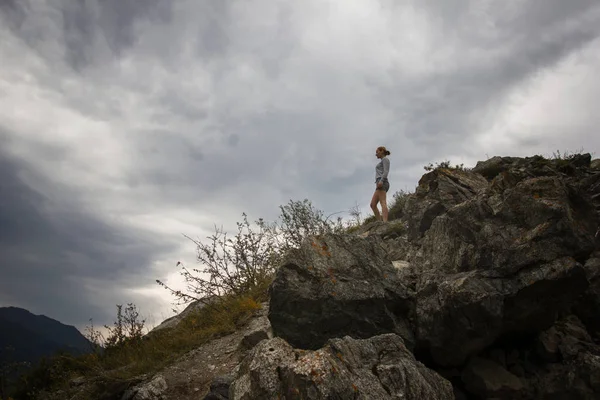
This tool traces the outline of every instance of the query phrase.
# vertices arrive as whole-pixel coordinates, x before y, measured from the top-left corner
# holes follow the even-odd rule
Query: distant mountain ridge
[[[0,362],[26,361],[31,363],[35,363],[45,356],[49,356],[60,350],[73,354],[82,354],[90,351],[91,343],[73,326],[66,325],[58,321],[43,315],[36,315],[24,309],[16,307],[0,307]],[[12,347],[13,351],[6,351],[8,347]]]

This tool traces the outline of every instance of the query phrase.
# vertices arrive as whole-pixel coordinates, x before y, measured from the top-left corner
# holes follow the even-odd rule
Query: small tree
[[[84,335],[89,341],[92,352],[97,354],[101,351],[103,343],[106,342],[101,332],[96,330],[94,327],[93,320],[94,319],[90,318],[90,325],[85,327],[85,331]]]
[[[290,201],[286,206],[280,206],[281,213],[279,218],[280,222],[275,225],[281,239],[281,250],[285,252],[292,248],[299,248],[304,238],[310,235],[321,235],[332,232],[341,232],[343,228],[341,217],[334,222],[329,219],[333,214],[325,217],[323,211],[315,208],[307,198],[302,201]]]
[[[183,235],[194,242],[197,248],[197,260],[203,265],[202,269],[188,269],[179,261],[176,266],[181,266],[181,274],[185,279],[187,291],[175,290],[159,280],[155,281],[176,296],[179,305],[194,301],[208,303],[214,298],[229,294],[240,295],[261,284],[273,274],[287,251],[300,246],[304,238],[309,235],[320,235],[329,232],[341,232],[344,228],[340,217],[335,221],[330,220],[331,215],[325,217],[323,212],[315,208],[308,199],[301,201],[290,201],[286,206],[280,206],[281,214],[275,222],[269,223],[261,218],[252,226],[247,219],[247,215],[243,213],[243,221],[237,223],[238,233],[231,238],[222,230],[215,227],[216,233],[208,238],[207,244]]]
[[[243,222],[237,222],[238,232],[232,239],[221,229],[215,228],[216,232],[208,238],[210,242],[206,243],[186,237],[197,245],[197,259],[205,268],[188,270],[180,261],[176,264],[182,268],[181,273],[187,285],[187,293],[178,290],[174,290],[158,279],[158,284],[166,288],[182,303],[193,301],[210,302],[213,298],[229,294],[239,295],[260,284],[267,276],[273,272],[277,249],[273,245],[269,239],[271,232],[263,220],[256,221],[257,228],[253,228],[247,219],[247,215],[243,213]]]
[[[357,202],[349,211],[350,216],[354,219],[351,221],[355,224],[353,225],[360,226],[362,223],[362,213],[358,204]]]
[[[392,220],[401,218],[403,216],[404,208],[406,202],[411,194],[410,192],[404,190],[400,190],[395,192],[393,196],[393,201],[392,205],[389,209],[389,219]]]
[[[115,348],[124,344],[138,341],[143,336],[142,332],[144,326],[145,320],[139,320],[139,313],[136,307],[133,303],[128,303],[125,313],[122,312],[122,305],[117,305],[117,319],[113,324],[113,328],[105,324],[105,328],[110,332],[106,340],[106,348],[109,349]]]

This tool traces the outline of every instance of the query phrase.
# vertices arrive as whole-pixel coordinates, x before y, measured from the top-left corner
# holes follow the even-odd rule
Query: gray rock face
[[[161,375],[157,375],[148,382],[143,383],[131,389],[128,389],[123,395],[121,399],[124,400],[164,400],[167,398],[165,393],[168,388],[165,379]]]
[[[569,316],[560,320],[553,326],[539,335],[536,342],[535,350],[540,357],[549,362],[546,364],[530,367],[531,372],[529,377],[530,385],[535,392],[538,398],[558,398],[597,399],[600,394],[600,346],[593,342],[581,321],[575,316]]]
[[[267,399],[361,399],[367,400],[390,399],[429,399],[433,400],[454,399],[452,387],[450,383],[439,375],[418,362],[404,344],[400,337],[394,334],[387,334],[365,339],[353,339],[349,337],[330,340],[323,348],[316,351],[295,350],[282,339],[276,338],[261,342],[242,362],[239,374],[229,389],[229,399],[234,400]]]
[[[398,333],[411,348],[414,340],[409,321],[411,312],[414,308],[414,295],[399,271],[392,263],[382,245],[382,240],[377,237],[362,238],[348,235],[327,235],[320,238],[311,238],[305,241],[301,249],[290,254],[286,262],[279,269],[270,290],[271,299],[269,317],[275,335],[283,338],[296,347],[307,349],[316,349],[324,345],[328,339],[348,335],[357,338],[365,338],[384,333]]]
[[[463,380],[469,392],[485,398],[514,399],[527,398],[523,396],[525,386],[520,378],[507,371],[500,365],[493,361],[475,357],[467,365],[463,371]]]
[[[438,169],[423,175],[414,194],[409,197],[406,203],[404,212],[408,225],[408,239],[417,241],[429,229],[435,218],[442,214],[454,206],[469,199],[482,190],[488,187],[488,182],[481,175],[466,171],[443,169]]]
[[[525,180],[499,194],[484,193],[456,206],[435,220],[423,239],[422,250],[422,262],[425,267],[446,273],[452,273],[476,270],[486,270],[488,276],[497,278],[514,275],[520,269],[552,261],[565,255],[584,261],[594,249],[597,218],[594,207],[568,185],[553,177],[539,177]]]
[[[587,286],[583,267],[572,259],[564,258],[518,274],[511,279],[498,279],[485,277],[480,271],[456,274],[449,276],[432,276],[419,287],[417,298],[417,337],[420,348],[425,348],[439,365],[462,365],[469,356],[477,353],[490,345],[504,334],[520,332],[524,333],[535,332],[548,327],[552,324],[558,311],[567,308]]]
[[[241,342],[241,346],[243,350],[250,349],[256,345],[261,341],[267,339],[271,339],[273,336],[272,328],[270,322],[266,316],[261,316],[257,318],[252,320]]]
[[[587,260],[584,266],[587,278],[589,282],[589,286],[585,293],[581,296],[574,308],[574,312],[584,323],[591,334],[600,341],[600,252],[596,252],[594,256]]]
[[[205,396],[203,400],[229,400],[229,389],[234,379],[234,375],[230,375],[226,376],[220,376],[216,378],[211,382],[210,389],[209,393]]]

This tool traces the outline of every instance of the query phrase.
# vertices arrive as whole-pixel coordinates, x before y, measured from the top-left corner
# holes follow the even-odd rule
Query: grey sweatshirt
[[[376,165],[376,181],[378,180],[377,179],[381,178],[381,180],[387,180],[390,167],[390,162],[388,158],[387,157],[383,157],[380,162]]]

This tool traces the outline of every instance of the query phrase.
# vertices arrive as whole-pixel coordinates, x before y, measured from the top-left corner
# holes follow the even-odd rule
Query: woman
[[[387,157],[391,153],[383,146],[381,146],[376,149],[376,157],[382,160],[376,165],[376,188],[370,204],[371,208],[375,214],[376,220],[383,220],[383,222],[388,222],[388,211],[386,197],[387,192],[389,189],[388,175],[390,167],[390,162]],[[382,211],[380,215],[377,205],[378,201],[381,205]]]

